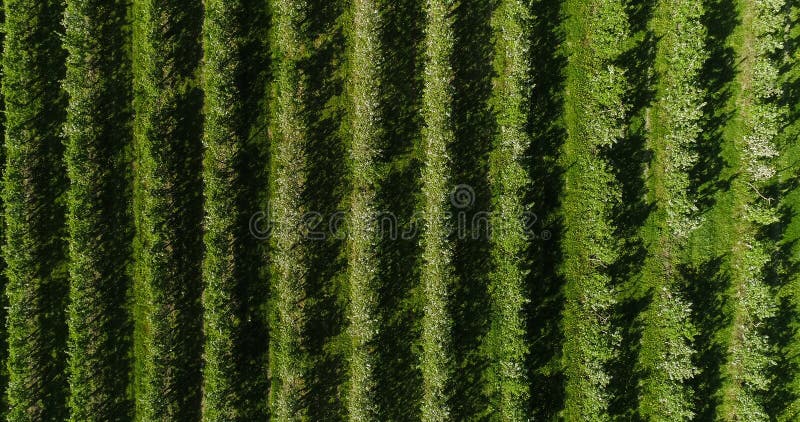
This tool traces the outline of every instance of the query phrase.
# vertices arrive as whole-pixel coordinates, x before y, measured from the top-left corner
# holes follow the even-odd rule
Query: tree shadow
[[[398,234],[411,228],[417,208],[420,185],[420,163],[416,148],[420,143],[423,58],[422,54],[425,20],[422,0],[392,0],[381,2],[382,15],[381,42],[383,52],[381,74],[381,112],[384,135],[381,162],[381,185],[378,195],[379,211],[391,211],[398,224]],[[419,325],[422,309],[416,291],[420,278],[418,261],[420,254],[418,234],[410,237],[394,236],[381,227],[380,260],[380,280],[378,312],[382,327],[377,338],[379,362],[375,375],[378,385],[376,395],[381,420],[416,420],[420,418],[421,387],[422,383],[417,347],[421,333]]]
[[[706,97],[701,136],[697,145],[699,159],[691,173],[691,189],[704,222],[692,235],[687,264],[684,269],[686,286],[689,299],[693,305],[693,318],[698,334],[695,338],[695,365],[700,371],[692,381],[696,417],[701,420],[712,420],[718,403],[717,393],[722,384],[721,368],[725,363],[727,349],[720,341],[720,335],[731,322],[727,310],[726,296],[730,286],[730,279],[726,269],[727,252],[721,251],[716,241],[720,240],[719,211],[728,204],[721,195],[729,190],[731,179],[724,174],[726,168],[723,133],[734,112],[728,106],[731,95],[730,85],[735,78],[735,54],[727,41],[739,23],[736,6],[732,0],[705,0],[703,22],[708,31],[705,45],[709,55],[700,75]]]
[[[797,341],[800,336],[800,297],[797,293],[799,286],[800,261],[796,258],[800,252],[800,175],[800,148],[796,141],[800,126],[800,107],[797,100],[800,96],[800,74],[796,69],[798,52],[800,48],[800,33],[797,13],[791,11],[794,2],[787,2],[783,10],[787,18],[787,28],[792,28],[785,40],[784,47],[786,52],[780,70],[783,93],[779,99],[780,106],[785,107],[786,113],[778,144],[781,156],[777,182],[768,196],[781,198],[778,208],[780,219],[770,229],[770,238],[778,245],[773,257],[774,266],[769,277],[778,294],[778,307],[775,317],[768,326],[767,335],[775,342],[777,354],[776,364],[770,369],[774,382],[767,401],[768,413],[782,420],[794,420],[800,418],[800,377],[800,348]]]
[[[271,17],[265,3],[260,0],[243,0],[237,20],[240,24],[242,43],[237,56],[241,64],[236,81],[238,92],[242,93],[238,134],[239,138],[244,140],[240,160],[236,165],[241,189],[237,190],[237,207],[239,211],[236,238],[240,240],[236,250],[238,283],[235,293],[239,299],[237,312],[242,325],[236,335],[237,376],[240,402],[236,405],[242,420],[263,420],[268,418],[269,365],[268,358],[269,332],[266,313],[266,306],[269,294],[269,275],[267,261],[263,258],[267,255],[268,243],[250,233],[250,220],[257,212],[267,210],[269,166],[269,141],[267,128],[269,113],[267,89],[271,75],[270,40],[269,36]]]
[[[722,147],[723,130],[734,113],[726,107],[731,98],[730,84],[735,76],[735,52],[726,42],[739,23],[736,8],[731,0],[704,0],[704,15],[702,21],[707,30],[706,49],[709,55],[701,72],[701,79],[706,96],[701,136],[697,145],[699,160],[690,173],[692,180],[691,188],[698,202],[698,207],[701,213],[706,213],[712,209],[716,202],[717,193],[728,190],[731,181],[721,178],[725,164]]]
[[[79,297],[92,296],[97,317],[94,321],[75,321],[75,328],[98,333],[90,347],[79,352],[85,355],[85,365],[97,364],[92,370],[97,387],[96,398],[103,398],[106,402],[96,404],[104,417],[115,420],[129,419],[133,417],[134,399],[129,388],[133,380],[133,321],[131,311],[133,276],[132,243],[134,234],[133,215],[130,208],[133,192],[131,165],[132,153],[132,73],[130,51],[130,25],[126,0],[116,0],[106,7],[91,11],[97,15],[90,17],[96,35],[103,41],[94,53],[105,58],[93,64],[94,69],[108,81],[102,88],[102,102],[95,105],[94,120],[99,129],[99,136],[91,147],[94,155],[93,161],[103,167],[97,181],[97,195],[91,207],[93,211],[90,215],[76,215],[71,218],[84,218],[94,223],[87,237],[93,238],[100,258],[92,269],[99,277],[94,284],[81,286],[89,291],[78,293]]]
[[[344,85],[342,61],[344,57],[344,35],[340,17],[344,11],[342,2],[312,2],[305,25],[314,47],[309,58],[301,64],[308,90],[305,120],[310,133],[307,145],[308,180],[303,196],[303,204],[307,205],[307,210],[318,214],[319,218],[307,222],[312,225],[320,223],[306,239],[307,263],[306,307],[308,314],[306,346],[311,360],[308,375],[309,380],[305,398],[311,420],[345,420],[346,410],[339,390],[346,381],[347,371],[346,354],[337,344],[339,336],[344,335],[347,322],[345,314],[346,304],[341,298],[347,294],[342,285],[342,278],[346,273],[346,261],[344,255],[344,239],[331,235],[330,218],[336,213],[347,194],[343,182],[347,175],[347,159],[346,142],[340,129],[340,122],[345,119],[346,110],[342,101]]]
[[[13,316],[4,308],[5,320],[4,341],[13,340],[11,347],[17,348],[15,359],[2,365],[17,373],[17,387],[2,386],[19,394],[23,385],[25,398],[17,397],[17,406],[31,404],[29,408],[17,409],[17,415],[44,420],[64,420],[68,418],[67,337],[66,313],[69,288],[66,219],[66,191],[68,184],[63,158],[64,150],[63,127],[66,116],[67,96],[61,85],[66,73],[66,53],[61,42],[63,6],[62,2],[45,2],[35,10],[20,10],[27,5],[17,4],[13,10],[18,14],[13,21],[15,32],[13,53],[4,45],[4,111],[13,110],[4,115],[5,140],[13,139],[13,145],[6,145],[4,153],[14,148],[19,152],[5,159],[3,196],[7,202],[3,211],[6,222],[16,221],[15,227],[4,234],[4,258],[11,265],[5,266],[6,274],[15,271],[6,281],[6,295],[14,289],[19,300],[23,290],[25,303],[15,303],[9,308],[17,310]],[[21,21],[23,16],[30,16],[36,25]],[[11,357],[4,347],[3,357]],[[12,11],[11,5],[6,4],[7,10]]]
[[[621,337],[619,352],[609,364],[609,372],[612,380],[609,386],[611,397],[609,412],[617,417],[637,421],[638,385],[641,374],[636,369],[641,327],[639,316],[649,303],[649,293],[642,286],[640,274],[647,254],[641,230],[654,208],[646,202],[647,192],[646,169],[653,155],[647,144],[648,130],[647,115],[655,97],[653,68],[657,40],[648,25],[652,18],[654,2],[637,0],[627,4],[630,27],[630,47],[618,58],[618,65],[625,70],[629,87],[623,102],[629,106],[627,117],[627,134],[608,152],[608,159],[613,169],[621,191],[621,199],[612,210],[619,257],[609,269],[618,297],[617,307],[612,324],[620,331]]]
[[[152,31],[147,40],[153,44],[154,55],[141,63],[134,63],[134,69],[140,66],[142,80],[160,88],[159,97],[136,91],[137,119],[141,119],[141,134],[149,144],[148,155],[134,157],[138,163],[149,161],[158,164],[158,170],[142,175],[139,192],[135,192],[138,210],[136,216],[143,234],[134,251],[143,261],[136,265],[149,267],[156,276],[143,279],[141,289],[152,293],[149,298],[137,298],[137,329],[141,329],[142,343],[136,353],[151,365],[136,362],[137,372],[149,377],[137,380],[137,388],[154,394],[161,399],[150,403],[165,418],[192,420],[201,417],[202,380],[203,326],[202,289],[202,265],[203,249],[202,230],[203,212],[202,179],[203,93],[200,87],[199,73],[202,60],[202,34],[203,6],[199,3],[168,2],[153,6],[149,22],[134,22],[145,32]]]
[[[777,357],[775,365],[770,368],[770,373],[774,381],[766,402],[768,414],[782,417],[782,420],[793,420],[800,417],[800,410],[797,406],[798,397],[797,375],[800,370],[800,350],[796,341],[800,334],[800,327],[798,313],[799,308],[797,292],[799,281],[797,275],[800,271],[800,262],[794,259],[800,246],[796,217],[800,212],[796,203],[792,204],[783,204],[780,211],[780,220],[777,224],[782,228],[780,235],[785,236],[778,244],[774,257],[776,265],[770,275],[773,287],[778,291],[777,311],[767,328],[766,333],[776,347]],[[794,190],[800,187],[795,179],[790,189]],[[797,191],[795,191],[791,201],[797,201]]]
[[[491,195],[488,182],[488,159],[496,126],[494,115],[489,105],[492,93],[493,63],[492,29],[490,25],[491,16],[496,6],[495,1],[466,0],[459,2],[453,13],[454,44],[453,59],[454,82],[453,113],[455,141],[450,150],[453,167],[452,185],[468,185],[475,191],[474,200],[470,207],[454,210],[465,223],[462,235],[452,238],[454,275],[455,281],[451,294],[451,314],[453,318],[453,344],[455,373],[452,415],[455,420],[482,420],[486,418],[489,405],[485,392],[484,372],[488,362],[482,350],[482,340],[489,328],[488,314],[489,302],[487,289],[490,266],[490,246],[484,227],[473,227],[472,221],[491,209]]]
[[[537,0],[532,3],[531,14],[534,18],[531,34],[531,77],[533,84],[528,121],[531,145],[527,153],[527,167],[532,184],[525,202],[532,203],[536,220],[533,224],[528,255],[532,270],[526,281],[531,300],[526,309],[529,350],[527,365],[531,392],[530,413],[535,420],[556,420],[563,405],[563,389],[564,377],[560,367],[560,349],[563,339],[560,323],[560,315],[564,305],[563,279],[556,270],[562,261],[559,235],[563,224],[559,215],[563,171],[558,164],[558,157],[567,135],[562,121],[566,58],[560,50],[565,38],[563,31],[561,2],[557,0]]]
[[[698,265],[692,265],[685,267],[684,272],[687,283],[687,295],[693,305],[695,311],[693,315],[698,334],[695,338],[695,365],[701,371],[692,380],[691,384],[695,392],[694,399],[695,416],[699,420],[713,420],[716,403],[715,394],[723,384],[720,369],[724,363],[727,351],[724,346],[716,340],[718,333],[728,325],[730,319],[726,316],[724,295],[729,285],[728,276],[722,268],[724,257],[719,256],[707,259]]]

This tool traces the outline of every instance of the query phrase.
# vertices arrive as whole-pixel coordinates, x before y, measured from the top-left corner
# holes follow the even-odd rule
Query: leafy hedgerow
[[[7,367],[5,364],[0,364],[0,410],[0,419],[5,419],[8,408],[8,397],[6,393],[6,389],[8,384]],[[5,105],[3,99],[3,95],[0,95],[0,142],[2,142],[0,149],[0,179],[5,166]],[[0,362],[7,362],[8,344],[7,326],[3,322],[0,326]],[[5,294],[0,294],[0,321],[5,322],[7,319],[7,312],[8,308],[7,297]],[[0,240],[5,240],[5,224],[4,207],[2,204],[2,196],[0,193]],[[6,267],[4,259],[0,259],[0,283],[2,283],[0,291],[5,292],[6,280]],[[0,1],[0,26],[5,26],[5,7],[2,1]],[[5,39],[5,32],[0,33],[0,51],[2,51]],[[0,93],[3,93],[2,82],[2,72],[0,72]]]
[[[241,285],[242,269],[241,207],[242,187],[241,162],[246,134],[242,134],[243,120],[243,94],[239,86],[243,65],[240,58],[244,44],[242,22],[245,11],[241,0],[207,0],[205,4],[204,35],[204,70],[205,114],[203,172],[205,204],[205,256],[203,260],[205,356],[203,380],[203,418],[210,421],[227,420],[241,420],[246,413],[241,368],[240,346],[243,334]]]
[[[65,133],[67,138],[66,161],[70,183],[68,204],[70,299],[68,316],[69,332],[69,403],[71,420],[78,421],[131,418],[134,402],[129,394],[130,364],[128,357],[132,328],[126,304],[130,287],[129,261],[132,219],[128,209],[130,194],[128,172],[130,147],[132,139],[131,114],[132,81],[130,56],[126,46],[130,46],[127,17],[129,8],[125,1],[69,0],[64,17],[65,31],[64,43],[68,54],[64,87],[69,97]]]
[[[451,118],[452,114],[452,91],[453,73],[451,62],[454,39],[452,28],[452,16],[453,2],[449,0],[427,0],[426,5],[427,21],[425,43],[427,60],[424,74],[423,115],[425,126],[423,130],[423,157],[422,183],[424,230],[422,237],[423,250],[421,275],[424,292],[424,313],[422,323],[422,354],[420,363],[423,379],[422,419],[428,421],[439,421],[451,419],[450,411],[452,392],[453,365],[452,334],[452,319],[449,312],[450,287],[453,282],[452,253],[448,244],[449,222],[447,214],[449,204],[448,185],[450,178],[450,165],[448,157],[448,148],[454,141]]]
[[[530,395],[525,366],[528,346],[525,340],[525,317],[523,312],[527,299],[524,287],[526,272],[524,254],[527,249],[527,238],[523,229],[523,216],[527,206],[523,202],[529,179],[522,161],[530,143],[529,137],[526,132],[528,99],[530,91],[528,32],[531,24],[527,2],[516,0],[506,0],[499,3],[492,16],[491,25],[494,38],[494,67],[496,74],[491,102],[496,118],[496,132],[489,158],[489,182],[492,193],[491,269],[488,289],[491,303],[490,326],[485,343],[489,363],[486,371],[487,387],[492,417],[502,420],[524,420]]]
[[[65,73],[65,55],[59,34],[64,32],[61,23],[64,6],[62,1],[6,0],[5,5],[5,41],[3,61],[3,92],[5,104],[5,165],[3,197],[6,224],[4,254],[6,263],[8,310],[7,328],[8,336],[8,420],[67,420],[67,383],[65,375],[65,301],[67,288],[65,235],[64,230],[65,209],[61,194],[66,187],[62,134],[65,115],[66,97],[60,85]]]
[[[565,305],[562,322],[564,333],[563,362],[566,379],[564,416],[566,420],[608,421],[609,391],[610,376],[606,365],[615,356],[620,336],[610,321],[616,300],[608,267],[614,263],[618,254],[611,217],[612,207],[620,200],[620,190],[607,157],[607,152],[624,134],[626,109],[621,99],[627,88],[623,71],[616,63],[624,47],[628,26],[624,2],[617,0],[567,0],[564,7],[566,14],[566,48],[568,56],[565,92],[565,118],[567,138],[561,153],[561,163],[565,170],[562,208],[564,227],[562,250],[564,257],[561,273],[565,279]]]
[[[691,306],[683,297],[680,269],[681,251],[685,248],[687,237],[698,223],[697,209],[689,193],[690,182],[688,174],[697,161],[696,143],[701,130],[703,92],[699,87],[699,75],[705,59],[705,29],[701,22],[703,7],[701,0],[657,1],[650,26],[656,40],[655,74],[657,79],[654,102],[649,112],[649,148],[654,153],[647,173],[648,199],[654,209],[644,229],[647,252],[641,281],[651,293],[650,304],[641,316],[643,328],[637,365],[643,373],[639,388],[639,413],[644,419],[666,421],[687,420],[693,417],[692,391],[688,384],[697,371],[692,361],[694,351],[691,344],[695,329],[691,322]]]
[[[725,135],[725,142],[734,150],[732,163],[734,176],[727,194],[731,195],[728,269],[730,278],[730,287],[727,297],[730,304],[730,325],[726,333],[726,363],[722,369],[723,383],[720,388],[717,415],[721,420],[745,420],[752,421],[771,420],[764,406],[764,395],[771,389],[768,367],[772,365],[771,346],[764,330],[764,323],[775,314],[776,305],[772,290],[767,284],[765,272],[774,246],[763,234],[765,227],[779,220],[773,199],[763,195],[773,179],[778,152],[774,142],[780,130],[784,111],[777,103],[780,92],[777,62],[783,48],[784,4],[783,0],[754,0],[737,2],[741,23],[733,40],[733,46],[738,58],[738,64],[734,95],[731,101],[735,108],[735,115]]]
[[[200,416],[202,371],[202,307],[200,299],[202,288],[202,183],[201,179],[202,115],[203,96],[198,79],[202,54],[202,6],[201,2],[135,0],[133,6],[134,144],[134,207],[137,236],[134,246],[134,255],[136,418],[143,421],[196,419]]]
[[[270,368],[273,375],[270,396],[272,415],[280,420],[301,419],[307,410],[301,397],[307,384],[308,357],[303,345],[307,317],[304,313],[304,307],[307,267],[302,231],[303,193],[307,177],[306,168],[307,129],[303,114],[303,100],[305,93],[303,77],[298,66],[308,50],[302,25],[308,5],[303,0],[277,0],[273,6],[273,37],[275,70],[272,151],[272,173],[271,216],[276,223],[271,233],[272,255],[273,305],[271,325]]]
[[[380,16],[377,0],[351,0],[350,4],[346,37],[347,46],[348,76],[347,93],[349,104],[349,158],[351,191],[349,199],[348,236],[346,245],[348,294],[349,300],[347,313],[349,325],[347,331],[350,344],[348,355],[349,378],[347,387],[346,404],[349,418],[354,421],[376,420],[378,413],[377,405],[374,395],[377,380],[374,373],[377,360],[374,343],[378,332],[377,309],[377,257],[378,233],[373,220],[376,213],[378,174],[376,163],[381,135],[379,94],[381,57],[380,52]]]

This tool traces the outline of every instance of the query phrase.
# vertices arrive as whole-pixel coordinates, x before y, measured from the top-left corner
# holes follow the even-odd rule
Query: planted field
[[[493,420],[791,421],[800,419],[800,193],[798,8],[781,0],[496,0],[216,0],[196,1],[4,0],[2,10],[2,228],[0,334],[0,414],[10,421]]]

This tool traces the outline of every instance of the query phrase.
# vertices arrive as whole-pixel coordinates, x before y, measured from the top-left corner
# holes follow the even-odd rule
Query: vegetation
[[[770,416],[764,407],[764,394],[771,388],[767,370],[772,361],[769,340],[761,326],[775,314],[775,302],[772,290],[767,283],[767,266],[771,259],[773,244],[764,234],[765,228],[777,221],[774,199],[763,195],[775,173],[775,157],[779,154],[774,143],[781,126],[782,111],[776,101],[780,93],[778,68],[775,61],[782,46],[784,20],[781,15],[783,8],[783,1],[769,0],[737,3],[742,22],[731,40],[739,61],[735,81],[735,91],[731,98],[735,113],[724,133],[732,178],[729,191],[728,214],[730,227],[726,227],[730,284],[727,297],[730,302],[730,323],[725,333],[726,361],[722,369],[723,379],[716,416],[723,420],[769,420]]]
[[[529,391],[525,374],[524,364],[528,349],[525,339],[525,318],[522,312],[527,299],[523,286],[525,272],[523,255],[527,247],[522,218],[526,209],[522,199],[528,182],[526,171],[521,161],[529,143],[529,137],[525,130],[527,100],[530,87],[528,68],[529,61],[527,41],[530,16],[524,1],[511,0],[500,2],[492,17],[492,27],[495,41],[494,66],[496,74],[491,102],[496,115],[496,133],[489,159],[489,181],[492,192],[491,244],[492,270],[489,277],[489,292],[491,303],[490,326],[486,341],[490,363],[486,374],[492,412],[500,420],[524,420]]]
[[[781,408],[777,420],[788,421],[795,419],[800,411],[800,377],[797,371],[800,356],[798,352],[800,346],[797,314],[800,309],[800,289],[797,268],[800,251],[798,247],[800,221],[796,217],[800,209],[798,182],[800,174],[794,169],[798,154],[797,131],[800,127],[796,118],[798,111],[798,104],[793,98],[797,91],[797,84],[800,68],[797,64],[798,56],[797,44],[800,27],[794,25],[788,27],[785,37],[785,53],[783,57],[780,75],[782,92],[779,99],[784,108],[786,124],[776,140],[780,153],[776,163],[776,177],[781,188],[780,206],[777,211],[783,218],[782,224],[784,228],[780,234],[777,252],[774,256],[779,266],[779,276],[783,281],[777,290],[780,307],[771,336],[778,345],[776,364],[771,370],[779,375],[773,381],[773,399],[770,404]],[[785,16],[787,22],[796,22],[800,11],[796,6],[787,4]]]
[[[450,181],[449,173],[448,148],[454,141],[451,118],[452,111],[452,89],[453,71],[450,63],[453,49],[453,38],[451,17],[453,2],[446,0],[427,0],[426,5],[427,24],[426,29],[426,53],[425,86],[422,111],[426,125],[423,131],[424,153],[424,168],[422,173],[424,229],[421,240],[424,246],[421,276],[424,284],[425,301],[422,332],[423,350],[420,364],[423,378],[422,418],[427,421],[439,421],[451,419],[450,402],[452,393],[453,359],[451,342],[452,330],[452,319],[449,312],[449,291],[453,273],[448,235],[451,225],[447,215],[449,202],[448,185]]]
[[[65,31],[64,44],[67,51],[65,89],[69,98],[65,131],[67,138],[65,156],[70,183],[68,205],[70,300],[68,311],[69,349],[70,416],[73,421],[106,420],[131,417],[133,401],[128,392],[130,372],[128,354],[132,332],[126,306],[127,293],[131,286],[128,268],[132,220],[126,204],[130,194],[127,171],[131,139],[131,70],[128,37],[127,2],[68,1],[64,17]]]
[[[202,12],[200,4],[177,1],[160,2],[141,0],[133,3],[133,41],[135,178],[133,199],[137,234],[135,249],[135,299],[136,418],[143,421],[194,419],[200,414],[200,390],[196,386],[201,382],[202,321],[200,305],[202,241],[202,193],[200,177],[200,152],[202,128],[202,92],[198,87],[198,70],[202,51],[200,38]]]
[[[305,410],[302,404],[302,394],[307,385],[306,375],[308,360],[303,344],[306,322],[304,307],[307,268],[303,240],[303,194],[306,176],[306,130],[303,115],[303,101],[306,89],[298,65],[306,50],[301,26],[307,6],[304,1],[290,0],[277,1],[273,12],[274,26],[275,63],[274,112],[272,158],[272,197],[271,216],[277,224],[272,231],[274,309],[270,357],[270,366],[273,374],[270,401],[273,416],[280,420],[303,419]]]
[[[65,208],[61,193],[67,184],[63,163],[62,129],[65,116],[66,96],[60,85],[65,73],[65,56],[60,37],[63,3],[55,1],[13,0],[5,2],[5,41],[3,61],[3,93],[5,105],[5,160],[3,202],[5,209],[5,242],[3,251],[6,264],[8,311],[7,323],[8,337],[8,414],[8,420],[63,420],[67,418],[67,384],[65,374],[66,295],[67,291],[65,230]]]
[[[264,420],[654,420],[793,421],[800,415],[800,232],[798,7],[783,0],[331,0],[214,0],[198,1],[4,0],[0,127],[3,131],[2,252],[0,362],[0,413],[10,421],[55,420]]]
[[[244,69],[240,59],[244,49],[244,21],[245,5],[240,1],[206,1],[205,6],[204,35],[204,61],[205,120],[203,173],[205,206],[203,280],[205,289],[203,294],[205,345],[205,362],[203,380],[203,418],[210,421],[244,420],[247,414],[243,409],[245,396],[242,369],[239,356],[245,331],[241,310],[247,298],[242,294],[239,280],[245,270],[241,251],[244,247],[240,225],[242,218],[242,164],[246,141],[244,103],[240,82]]]
[[[693,415],[692,390],[688,385],[695,373],[692,344],[694,329],[691,319],[692,310],[682,291],[684,283],[680,267],[688,236],[697,225],[698,208],[690,194],[690,172],[697,163],[696,141],[701,130],[703,95],[698,79],[705,59],[704,48],[705,30],[700,20],[703,10],[701,2],[691,0],[680,2],[657,2],[651,23],[653,34],[657,41],[655,64],[657,82],[654,101],[648,115],[650,149],[653,154],[647,175],[649,191],[648,198],[653,210],[644,231],[648,253],[642,273],[642,284],[651,291],[648,308],[641,315],[643,327],[638,363],[644,374],[640,383],[639,412],[644,419],[670,421],[691,419]]]
[[[6,365],[0,365],[0,410],[0,418],[5,418],[8,405],[6,390],[8,383],[8,375]],[[5,146],[5,106],[2,93],[2,76],[0,71],[0,111],[0,140]],[[6,325],[2,324],[0,328],[0,361],[7,362],[8,350]],[[0,294],[0,321],[6,321],[8,308],[7,297],[5,294]],[[5,241],[5,225],[1,222],[5,222],[4,211],[4,206],[2,206],[2,194],[0,194],[0,241]],[[0,258],[0,281],[3,287],[0,291],[4,292],[6,283],[6,273],[5,260]],[[3,169],[5,168],[5,148],[0,148],[0,178],[2,178]],[[0,1],[0,25],[4,25],[5,7]],[[6,34],[2,33],[0,36],[0,51],[2,51]]]
[[[378,241],[378,232],[374,219],[377,215],[376,202],[377,175],[375,162],[378,152],[380,136],[378,100],[380,55],[379,32],[380,27],[378,5],[374,0],[352,0],[349,12],[351,19],[347,35],[349,78],[348,90],[350,118],[350,144],[349,157],[351,188],[347,229],[348,240],[347,247],[349,301],[348,305],[349,367],[349,383],[347,397],[348,418],[356,422],[375,420],[378,410],[373,396],[376,380],[374,374],[375,361],[374,342],[379,326],[376,317],[377,291],[375,247]]]
[[[627,88],[623,70],[616,63],[620,57],[628,27],[624,4],[616,0],[595,0],[589,1],[569,0],[565,3],[568,58],[566,74],[565,117],[567,136],[562,153],[564,176],[563,216],[565,229],[563,242],[565,290],[565,304],[562,323],[564,331],[565,415],[566,420],[607,420],[609,401],[608,387],[610,376],[607,366],[616,353],[620,333],[610,323],[616,300],[609,267],[614,264],[618,254],[611,217],[612,208],[620,196],[619,186],[608,160],[609,149],[622,138],[625,131],[624,121],[626,110],[621,98]]]

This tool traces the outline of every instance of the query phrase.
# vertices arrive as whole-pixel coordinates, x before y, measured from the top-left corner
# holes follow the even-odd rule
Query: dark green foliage
[[[620,56],[628,28],[626,13],[623,3],[617,0],[567,0],[565,4],[566,22],[566,45],[568,57],[565,93],[565,118],[567,139],[562,151],[561,163],[564,169],[563,216],[564,230],[562,244],[564,259],[561,269],[565,282],[565,306],[562,323],[565,339],[563,354],[566,383],[564,417],[568,420],[583,420],[600,421],[608,419],[609,396],[607,387],[611,381],[607,366],[616,353],[620,334],[610,325],[616,299],[608,267],[614,263],[618,254],[610,214],[621,193],[607,157],[609,149],[623,136],[626,110],[621,98],[627,88],[623,71],[616,63]]]
[[[8,354],[7,333],[6,325],[8,305],[6,294],[0,294],[0,322],[4,322],[0,325],[0,362],[6,362]],[[8,410],[8,397],[6,393],[6,388],[8,384],[8,378],[7,365],[0,364],[0,410],[0,418],[5,418]],[[0,94],[0,139],[5,146],[5,107],[3,96]],[[4,206],[2,206],[2,195],[0,195],[0,240],[5,240],[5,227]],[[0,259],[0,279],[2,282],[2,287],[0,291],[5,292],[6,274],[5,259]],[[5,148],[0,146],[0,178],[5,167]],[[0,25],[5,25],[5,8],[4,3],[0,0]],[[4,32],[0,34],[0,51],[2,51],[6,34]],[[2,75],[0,72],[0,93],[2,93]]]
[[[202,241],[202,188],[201,179],[202,92],[198,87],[198,74],[201,55],[202,8],[200,2],[137,0],[133,6],[133,58],[135,122],[134,126],[135,164],[134,202],[137,239],[135,246],[136,390],[136,417],[143,421],[196,419],[200,413],[201,389],[202,318],[200,305]]]
[[[203,418],[209,421],[262,419],[265,415],[267,385],[265,320],[259,307],[266,293],[266,286],[259,274],[263,249],[248,231],[248,223],[258,201],[259,194],[264,195],[263,169],[257,168],[263,158],[258,151],[266,149],[261,108],[266,85],[263,75],[266,71],[265,49],[258,37],[267,35],[266,6],[256,1],[209,1],[205,3],[204,46],[205,131],[204,136],[205,255],[203,269],[204,286],[205,348]],[[253,29],[254,24],[265,28]]]
[[[191,0],[62,0],[6,0],[2,85],[5,129],[3,211],[4,257],[8,348],[0,356],[9,373],[0,375],[8,400],[0,408],[12,420],[324,420],[731,420],[796,420],[800,411],[800,351],[798,120],[798,5],[782,0]]]
[[[66,186],[63,158],[62,132],[65,115],[66,97],[59,83],[64,77],[65,57],[60,38],[63,3],[59,1],[5,0],[5,44],[3,62],[3,92],[5,99],[6,147],[6,165],[3,195],[6,228],[4,253],[6,261],[8,307],[8,390],[9,420],[66,420],[67,383],[65,375],[65,301],[67,289],[64,232],[65,209],[62,194]]]
[[[781,72],[782,95],[779,97],[785,108],[787,124],[779,135],[777,145],[781,153],[776,166],[781,195],[779,213],[780,217],[781,237],[775,257],[780,266],[778,276],[781,281],[778,292],[781,305],[775,323],[768,328],[769,336],[777,340],[779,354],[776,365],[771,369],[776,376],[770,396],[770,406],[780,410],[777,419],[781,421],[792,421],[800,417],[800,248],[800,174],[796,169],[800,152],[800,145],[797,141],[800,122],[797,117],[800,105],[796,100],[800,79],[800,66],[798,66],[798,43],[800,35],[800,27],[797,23],[800,16],[800,10],[796,4],[788,3],[785,7],[785,16],[789,29],[785,35],[785,54],[782,61]]]
[[[69,367],[71,421],[127,419],[132,417],[133,403],[129,390],[131,369],[129,363],[132,328],[126,305],[130,283],[129,270],[132,219],[128,209],[130,198],[128,163],[132,137],[131,114],[132,81],[129,46],[128,3],[120,1],[69,0],[64,19],[66,33],[64,44],[68,53],[65,89],[69,97],[65,133],[67,137],[66,160],[69,179],[68,223],[70,244]]]

